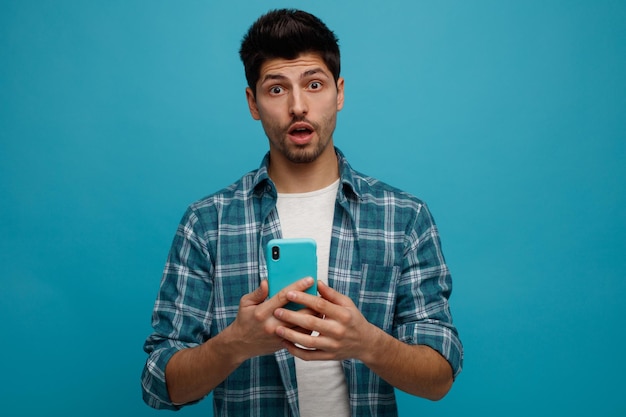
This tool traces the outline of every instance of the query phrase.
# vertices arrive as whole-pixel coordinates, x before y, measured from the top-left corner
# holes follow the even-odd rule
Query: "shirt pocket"
[[[400,274],[400,267],[396,266],[386,266],[371,264],[363,264],[361,270],[361,284],[359,294],[358,306],[361,312],[370,323],[374,324],[388,333],[391,333],[392,329],[396,300],[396,289]]]

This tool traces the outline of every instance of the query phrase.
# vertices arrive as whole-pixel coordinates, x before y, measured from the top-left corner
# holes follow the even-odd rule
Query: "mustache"
[[[306,123],[313,127],[316,130],[318,130],[319,125],[316,123],[308,119],[304,116],[294,116],[290,122],[286,127],[287,131],[293,124],[298,123]]]

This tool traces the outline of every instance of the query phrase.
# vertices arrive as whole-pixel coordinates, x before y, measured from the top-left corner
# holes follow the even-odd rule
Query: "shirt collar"
[[[346,197],[352,195],[359,199],[361,194],[359,183],[355,177],[355,173],[347,161],[346,157],[344,155],[339,149],[335,147],[335,151],[337,155],[339,168],[340,178],[343,190],[342,190]],[[274,195],[276,195],[276,189],[268,174],[269,161],[270,157],[269,152],[267,152],[264,157],[259,168],[253,176],[252,187],[252,191],[255,193],[261,194],[265,192],[270,192]]]
[[[335,148],[339,163],[339,170],[341,182],[343,188],[342,192],[346,197],[350,196],[354,196],[355,198],[360,199],[361,195],[360,183],[356,180],[355,176],[355,172],[347,161],[347,160],[343,153],[337,148]]]

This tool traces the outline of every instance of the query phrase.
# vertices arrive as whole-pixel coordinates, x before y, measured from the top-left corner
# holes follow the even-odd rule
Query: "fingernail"
[[[277,335],[281,337],[283,337],[285,332],[284,329],[285,328],[280,327],[279,326],[276,330]]]

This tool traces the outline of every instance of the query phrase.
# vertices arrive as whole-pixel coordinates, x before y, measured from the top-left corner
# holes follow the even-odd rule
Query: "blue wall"
[[[428,201],[438,223],[455,284],[451,305],[466,348],[465,368],[448,397],[438,404],[400,395],[401,415],[626,416],[624,346],[626,242],[626,1],[480,1],[316,2],[192,1],[2,1],[0,5],[0,291],[2,379],[0,414],[8,416],[75,415],[158,415],[140,400],[139,377],[145,356],[142,350],[164,261],[178,221],[188,203],[227,184],[257,166],[268,145],[259,125],[248,116],[244,96],[245,79],[237,55],[240,38],[254,19],[270,8],[293,5],[320,15],[341,39],[347,100],[334,138],[355,167],[413,193]],[[180,412],[184,415],[211,415],[209,401]]]

